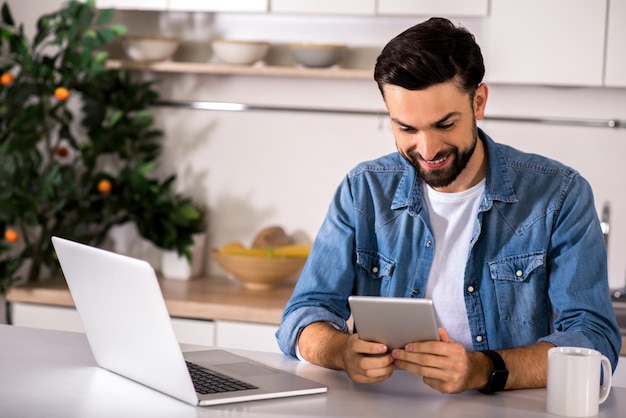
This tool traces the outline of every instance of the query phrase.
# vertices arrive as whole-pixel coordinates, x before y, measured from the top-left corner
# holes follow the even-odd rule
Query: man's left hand
[[[408,344],[402,349],[392,349],[392,356],[395,360],[393,365],[397,368],[406,370],[417,375],[423,376],[423,382],[442,393],[458,393],[472,389],[478,389],[486,386],[488,379],[488,370],[490,366],[490,360],[478,353],[468,353],[463,345],[451,339],[445,329],[439,328],[440,341],[416,342]]]

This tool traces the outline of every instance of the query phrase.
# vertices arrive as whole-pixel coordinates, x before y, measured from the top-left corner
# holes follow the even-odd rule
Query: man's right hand
[[[393,360],[386,345],[367,341],[359,339],[357,334],[347,334],[337,329],[331,324],[323,322],[316,322],[303,329],[298,340],[298,345],[301,356],[311,363],[329,368],[345,370],[350,378],[357,383],[373,383],[383,381],[390,377],[394,369]]]

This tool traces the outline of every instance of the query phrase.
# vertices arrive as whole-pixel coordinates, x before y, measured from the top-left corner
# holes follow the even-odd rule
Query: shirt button
[[[429,247],[427,248],[431,247],[432,243],[429,239],[426,243],[426,247]]]
[[[522,277],[523,275],[523,271],[521,270],[517,270],[515,274],[516,274],[517,277]]]
[[[479,335],[479,336],[476,337],[476,341],[480,343],[481,342],[483,341],[483,337]]]
[[[469,286],[467,289],[467,290],[469,293],[473,293],[475,290],[476,289],[472,286]]]
[[[379,268],[375,266],[372,268],[372,272],[375,273],[377,273],[379,270]]]
[[[415,295],[419,295],[421,293],[420,289],[415,288],[415,289],[412,290],[412,294]]]

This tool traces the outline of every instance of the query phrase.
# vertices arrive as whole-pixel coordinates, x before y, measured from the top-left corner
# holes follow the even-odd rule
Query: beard
[[[473,139],[472,144],[468,147],[462,150],[454,146],[445,151],[438,153],[432,160],[442,159],[449,155],[452,163],[443,168],[430,170],[424,168],[419,162],[425,160],[419,153],[415,151],[415,147],[408,150],[406,154],[399,152],[414,168],[418,174],[426,184],[433,188],[442,188],[448,186],[454,182],[466,167],[474,152],[478,141],[478,135],[476,127],[476,123],[474,120],[474,127],[472,131]]]

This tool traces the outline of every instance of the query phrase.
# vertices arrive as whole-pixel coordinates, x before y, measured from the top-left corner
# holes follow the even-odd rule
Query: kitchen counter
[[[248,290],[236,282],[225,277],[212,277],[187,280],[159,279],[159,281],[170,316],[177,317],[210,320],[226,320],[275,325],[279,325],[284,307],[292,293],[294,284],[288,282],[272,290]],[[6,302],[16,302],[58,306],[74,307],[73,301],[63,277],[40,282],[23,286],[9,288],[6,294]],[[623,336],[621,355],[626,357],[626,336]]]
[[[285,305],[292,293],[294,284],[289,282],[270,290],[248,290],[236,282],[225,277],[212,277],[187,280],[159,279],[159,281],[170,316],[177,317],[211,320],[226,320],[278,325]],[[7,303],[16,302],[69,307],[75,307],[65,280],[61,277],[26,285],[9,288],[6,294]]]

